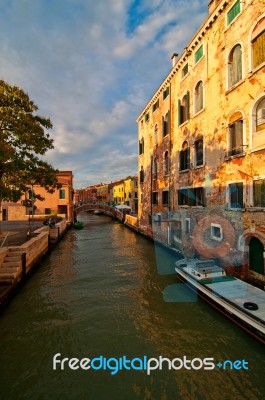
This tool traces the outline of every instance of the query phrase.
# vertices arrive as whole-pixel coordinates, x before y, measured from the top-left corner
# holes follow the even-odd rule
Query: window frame
[[[195,168],[199,168],[204,166],[204,142],[203,137],[200,137],[194,141],[194,166]],[[200,143],[201,143],[201,148],[199,149],[196,145]],[[198,154],[200,152],[201,152],[201,156],[199,159]],[[198,164],[198,160],[201,160],[200,164],[199,162]]]
[[[226,21],[227,27],[231,26],[231,25],[242,11],[241,2],[241,0],[236,0],[234,3],[227,12],[226,15]],[[231,15],[231,20],[230,18]]]
[[[257,179],[253,180],[253,203],[252,201],[253,207],[261,208],[265,208],[265,178],[259,178],[261,179]],[[260,193],[257,193],[255,189],[257,189],[257,182],[262,182],[260,186]],[[259,197],[258,201],[260,201],[260,203],[259,204],[255,204],[257,199],[257,197]]]
[[[204,48],[203,43],[202,43],[195,52],[194,55],[194,65],[195,65],[201,60],[204,55]],[[201,52],[203,54],[200,54],[200,50]],[[197,56],[198,54],[198,58]]]
[[[152,205],[158,205],[158,191],[152,191]]]
[[[238,209],[240,209],[239,210],[244,208],[245,200],[245,182],[243,181],[238,181],[236,182],[228,182],[227,185],[227,201],[229,209],[233,210]],[[237,200],[239,200],[240,201],[234,202],[232,204],[232,195],[237,197]],[[233,185],[236,189],[236,192],[235,190],[231,192],[231,190],[230,190]],[[242,196],[242,199],[238,198],[239,196]],[[239,187],[241,193],[239,193]],[[236,205],[240,205],[240,207],[239,207]],[[236,206],[233,205],[235,204]]]
[[[184,141],[182,145],[182,149],[180,150],[179,157],[179,171],[186,171],[190,169],[190,147],[187,141]]]
[[[228,55],[227,62],[227,90],[231,89],[232,88],[240,82],[243,78],[243,48],[241,44],[240,43],[236,43],[230,51]],[[239,56],[236,52],[239,47],[240,49],[240,58]]]
[[[59,200],[65,200],[66,198],[66,190],[64,188],[60,188],[62,189],[59,189]]]
[[[162,205],[164,206],[168,206],[169,204],[169,190],[167,189],[168,190],[163,190],[162,193]]]
[[[264,49],[265,43],[265,16],[263,15],[255,25],[251,36],[251,59],[252,67],[254,70],[258,69],[264,65],[265,61]],[[262,45],[263,49],[257,53],[260,55],[261,52],[263,56],[261,61],[257,60],[256,62],[255,57],[255,51],[257,51],[256,46],[258,47],[260,45],[260,41],[262,41]],[[258,45],[257,41],[259,41]],[[258,55],[257,58],[259,58]],[[254,48],[255,45],[255,50]]]
[[[201,80],[196,83],[194,90],[194,115],[195,115],[204,109],[204,88],[203,81]],[[199,87],[199,91],[198,89]]]

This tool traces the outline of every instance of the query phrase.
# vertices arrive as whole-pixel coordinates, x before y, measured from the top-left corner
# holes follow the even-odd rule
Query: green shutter
[[[231,23],[240,12],[240,0],[237,0],[233,7],[231,8],[227,14],[227,19],[228,25]]]
[[[197,63],[200,59],[201,57],[202,59],[203,53],[203,45],[201,45],[197,51],[195,53],[195,63]]]

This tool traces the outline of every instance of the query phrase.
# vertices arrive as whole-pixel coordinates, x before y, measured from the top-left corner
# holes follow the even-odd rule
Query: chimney
[[[212,14],[217,7],[221,0],[211,0],[208,5],[209,14]]]
[[[174,67],[177,61],[178,57],[178,53],[173,53],[171,58],[172,60],[172,67]]]

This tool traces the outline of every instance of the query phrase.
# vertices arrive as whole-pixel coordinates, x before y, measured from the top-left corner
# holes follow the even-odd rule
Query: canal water
[[[202,400],[263,399],[265,395],[264,372],[265,368],[264,347],[201,300],[191,296],[172,272],[176,256],[170,255],[142,236],[138,235],[109,217],[84,214],[80,217],[86,225],[82,231],[70,230],[17,295],[0,318],[0,399],[7,400],[113,399]],[[91,359],[81,361],[82,367],[91,369],[73,369],[65,362],[63,370],[59,361],[64,358]],[[222,364],[227,360],[240,361],[236,364],[226,363],[226,367],[217,367],[217,362]],[[74,360],[69,363],[74,368],[80,365],[80,361]],[[57,357],[56,370],[53,365],[54,356],[59,353]],[[206,370],[207,362],[210,367],[214,361],[214,368]],[[146,371],[147,365],[157,369]]]

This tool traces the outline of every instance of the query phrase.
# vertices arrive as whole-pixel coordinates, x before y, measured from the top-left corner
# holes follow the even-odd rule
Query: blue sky
[[[79,188],[102,182],[108,182],[131,175],[137,174],[137,163],[138,143],[136,118],[162,81],[171,69],[171,56],[174,52],[181,53],[208,13],[208,0],[36,0],[0,0],[0,78],[25,90],[38,106],[40,115],[51,118],[53,125],[52,133],[55,149],[46,153],[46,159],[56,168],[63,170],[72,170],[75,178],[75,188]]]

